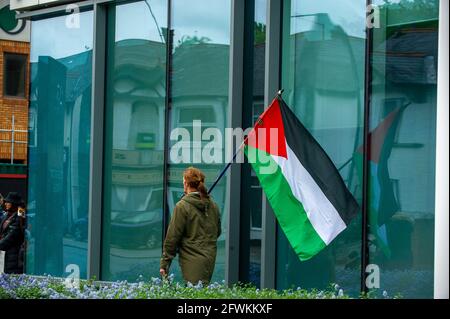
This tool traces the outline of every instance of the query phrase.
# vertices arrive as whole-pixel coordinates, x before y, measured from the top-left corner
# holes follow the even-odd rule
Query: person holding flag
[[[186,283],[197,284],[201,281],[203,285],[208,285],[211,279],[214,270],[217,251],[217,240],[221,233],[221,224],[219,208],[207,191],[205,184],[205,176],[203,172],[198,169],[193,167],[188,167],[183,174],[184,195],[175,207],[170,222],[164,242],[162,255],[160,261],[160,273],[163,278],[167,277],[172,262],[176,255],[179,254],[179,262],[183,278]]]

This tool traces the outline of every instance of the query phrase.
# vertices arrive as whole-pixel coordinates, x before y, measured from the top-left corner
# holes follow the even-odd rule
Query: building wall
[[[211,25],[198,27],[199,18],[226,11],[212,8],[212,1],[192,9],[191,16],[181,2],[174,2],[175,12],[184,12],[172,20],[175,37],[171,65],[167,66],[163,36],[167,7],[165,0],[153,3],[155,24],[143,1],[103,4],[108,20],[102,22],[108,31],[104,71],[92,67],[92,56],[103,54],[100,47],[92,48],[99,31],[93,28],[93,17],[101,18],[101,14],[88,11],[81,13],[81,29],[67,28],[64,15],[33,20],[32,60],[34,77],[31,86],[30,109],[36,113],[36,148],[30,145],[29,192],[33,216],[27,255],[27,273],[61,275],[68,264],[79,264],[82,278],[94,275],[101,280],[136,280],[138,275],[157,276],[164,222],[157,218],[149,237],[145,218],[162,216],[164,187],[174,204],[180,194],[182,166],[168,161],[167,184],[163,184],[162,153],[165,137],[163,115],[165,94],[172,96],[169,129],[184,127],[192,120],[215,118],[211,123],[223,130],[230,114],[252,123],[261,110],[227,104],[230,84],[228,80],[229,50],[236,54],[228,39],[215,40]],[[433,252],[433,220],[424,218],[417,222],[410,222],[427,209],[432,213],[434,204],[430,199],[435,192],[422,181],[408,179],[422,175],[432,181],[434,174],[434,141],[433,130],[435,90],[433,81],[423,83],[394,70],[400,55],[403,72],[422,65],[417,75],[433,75],[431,59],[423,59],[423,65],[415,63],[415,54],[404,55],[417,46],[413,36],[435,42],[428,32],[436,22],[415,29],[404,28],[402,42],[395,37],[399,22],[405,23],[405,14],[393,5],[384,9],[391,13],[389,27],[376,31],[372,42],[377,53],[370,65],[372,74],[370,123],[363,122],[366,74],[365,1],[348,1],[342,6],[360,13],[351,23],[348,18],[353,11],[335,12],[332,1],[284,0],[281,73],[284,98],[338,166],[354,155],[362,143],[364,126],[371,130],[379,126],[387,114],[402,101],[404,93],[415,93],[394,140],[388,168],[392,180],[398,180],[395,196],[406,198],[404,207],[391,209],[391,225],[363,222],[359,218],[327,249],[308,263],[301,263],[279,229],[273,250],[263,241],[260,250],[270,258],[259,257],[257,249],[244,251],[244,241],[250,247],[250,238],[243,238],[251,229],[250,220],[223,230],[224,245],[219,252],[214,281],[226,278],[230,271],[229,254],[234,249],[239,250],[239,280],[256,283],[276,268],[275,288],[295,287],[324,289],[335,281],[347,292],[358,295],[360,291],[362,227],[371,227],[366,244],[370,262],[379,266],[382,272],[380,293],[385,289],[391,294],[400,293],[407,297],[431,297],[433,260],[426,254],[414,252]],[[103,181],[103,191],[98,191],[89,184],[91,141],[98,137],[88,135],[100,126],[96,120],[89,131],[91,106],[93,111],[105,111],[105,127],[99,149],[103,150],[104,163],[96,177]],[[354,195],[361,201],[364,184],[370,189],[371,176],[359,176],[358,165],[343,165],[342,175]],[[227,208],[232,200],[228,187],[218,185],[213,196],[227,215],[245,213],[246,207],[237,212]],[[250,205],[251,216],[265,214],[260,191],[250,200],[243,185],[233,185],[244,194],[241,201]],[[105,92],[94,92],[105,98],[91,101],[91,78],[105,78]],[[265,266],[252,271],[253,260],[242,263],[244,252],[263,263],[272,258],[273,268]],[[267,60],[254,57],[256,70],[274,60],[272,51],[267,49]],[[424,10],[412,7],[410,17],[413,22],[428,16]],[[89,196],[103,202],[103,208],[96,210],[88,206]],[[221,169],[201,163],[210,173],[209,184]],[[369,205],[387,202],[366,191]],[[217,29],[227,34],[230,21],[225,17]],[[391,252],[385,253],[382,240],[391,235]],[[261,230],[264,239],[272,232],[263,221]],[[170,87],[164,87],[167,68],[172,73]],[[268,70],[260,87],[264,87],[273,71]],[[247,185],[253,187],[251,171],[247,170]],[[234,236],[238,236],[238,246],[227,245]],[[248,95],[252,86],[246,82],[243,91]],[[92,216],[101,217],[103,223],[98,226]],[[431,163],[423,166],[418,160],[423,158]],[[237,234],[225,231],[233,227],[238,228]],[[261,287],[268,287],[267,280],[261,280]],[[49,240],[47,228],[55,232]],[[403,54],[391,54],[396,47]],[[93,262],[87,267],[88,253]],[[142,145],[145,136],[149,138],[147,145]],[[418,148],[427,141],[429,148]],[[170,272],[180,273],[174,265]],[[206,112],[211,106],[215,112]],[[54,46],[46,45],[49,39]]]
[[[4,96],[3,88],[4,90],[4,57],[5,53],[10,53],[23,54],[27,55],[29,60],[30,44],[26,42],[22,42],[6,40],[0,40],[0,115],[0,129],[11,130],[13,115],[15,120],[15,130],[28,131],[28,118],[29,94],[28,90],[29,84],[29,76],[26,76],[25,93],[25,98],[12,98]],[[21,164],[26,164],[27,158],[27,144],[16,144],[14,147],[14,163]],[[11,163],[11,143],[5,142],[0,142],[0,163]],[[15,140],[20,141],[27,141],[27,133],[24,132],[20,133],[15,133]],[[11,140],[11,132],[0,132],[0,140]],[[30,73],[29,61],[27,64],[27,75],[31,74]]]

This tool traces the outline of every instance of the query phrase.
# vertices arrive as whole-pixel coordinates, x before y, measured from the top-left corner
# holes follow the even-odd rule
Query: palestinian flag
[[[396,199],[393,184],[389,174],[388,163],[394,143],[395,135],[398,129],[400,119],[403,112],[410,103],[392,110],[378,125],[376,128],[369,133],[369,139],[370,145],[368,155],[369,177],[368,176],[369,199],[369,222],[371,235],[375,236],[376,244],[387,258],[391,258],[391,252],[387,233],[386,224],[399,209],[399,205]],[[363,181],[363,145],[361,145],[354,154],[354,160],[360,180],[361,186]]]
[[[277,218],[278,222],[294,250],[302,261],[310,259],[325,247],[330,244],[333,239],[347,227],[359,210],[358,204],[346,187],[338,171],[323,149],[297,118],[281,98],[277,97],[261,116],[245,142],[244,151],[256,174]]]

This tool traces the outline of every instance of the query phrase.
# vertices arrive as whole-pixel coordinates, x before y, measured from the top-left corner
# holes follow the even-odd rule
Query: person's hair
[[[183,176],[186,182],[189,187],[197,190],[200,194],[201,198],[209,198],[209,197],[206,186],[205,185],[205,177],[204,173],[200,170],[196,168],[192,167],[189,167],[184,171]]]

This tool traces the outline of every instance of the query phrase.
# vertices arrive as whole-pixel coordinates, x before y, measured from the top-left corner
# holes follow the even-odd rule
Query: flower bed
[[[54,277],[37,277],[26,275],[12,275],[0,274],[0,299],[122,299],[346,299],[351,298],[337,285],[331,285],[327,291],[312,290],[308,291],[300,288],[280,291],[269,289],[259,289],[246,285],[236,285],[228,288],[225,284],[214,283],[204,288],[201,284],[194,286],[190,284],[186,285],[173,281],[173,275],[167,280],[163,281],[158,278],[153,278],[149,281],[142,281],[135,283],[129,283],[125,281],[117,282],[98,282],[82,280],[77,284],[73,282],[67,282],[63,279]],[[385,299],[390,297],[384,293]]]

